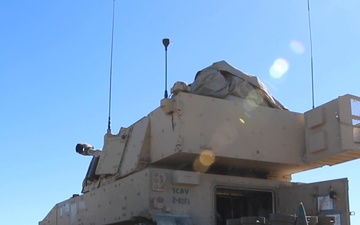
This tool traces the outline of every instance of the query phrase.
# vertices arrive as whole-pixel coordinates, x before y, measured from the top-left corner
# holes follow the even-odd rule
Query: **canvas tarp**
[[[273,97],[270,94],[265,86],[257,77],[246,74],[229,65],[226,61],[219,61],[204,69],[198,72],[193,83],[191,85],[190,92],[194,94],[209,96],[219,98],[228,99],[241,98],[250,100],[258,105],[287,110],[284,106]]]

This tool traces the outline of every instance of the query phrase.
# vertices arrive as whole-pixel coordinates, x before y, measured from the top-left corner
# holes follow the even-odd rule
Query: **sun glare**
[[[300,41],[294,40],[293,39],[290,43],[290,47],[293,52],[297,54],[303,54],[305,50],[305,48],[303,44]]]
[[[277,59],[276,59],[271,67],[270,66],[269,72],[272,78],[278,79],[282,77],[288,70],[289,68],[289,64],[287,60],[283,58],[279,58]]]
[[[202,151],[199,157],[194,161],[193,166],[194,171],[202,173],[205,173],[215,161],[216,156],[212,150],[205,150],[203,151]]]

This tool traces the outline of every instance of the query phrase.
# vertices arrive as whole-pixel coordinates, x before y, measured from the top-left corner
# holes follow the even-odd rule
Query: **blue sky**
[[[1,110],[0,123],[2,154],[2,177],[0,209],[3,224],[37,224],[55,204],[81,191],[81,184],[91,158],[75,154],[74,147],[78,142],[87,142],[101,149],[107,125],[112,6],[112,0],[92,1],[78,0],[46,1],[2,0],[0,4],[0,96]],[[272,94],[292,111],[303,112],[311,109],[310,51],[306,1],[268,0],[249,1],[241,0],[213,1],[156,1],[116,1],[113,77],[112,129],[115,134],[121,126],[127,127],[157,107],[164,92],[164,53],[161,40],[167,36],[172,42],[169,47],[168,78],[169,87],[177,80],[191,83],[196,72],[216,61],[225,60],[242,71],[258,76],[265,83]],[[360,0],[311,0],[315,88],[315,105],[319,105],[348,93],[359,96],[360,46]],[[294,181],[308,182],[348,177],[350,185],[350,210],[360,213],[359,193],[360,179],[357,173],[360,161],[355,161],[293,176]],[[360,216],[351,216],[352,224],[360,224]],[[275,62],[276,74],[271,69]]]

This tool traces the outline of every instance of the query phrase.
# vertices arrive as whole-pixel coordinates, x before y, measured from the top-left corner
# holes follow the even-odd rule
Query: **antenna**
[[[113,7],[112,24],[112,28],[111,41],[111,45],[110,62],[109,81],[109,90],[108,109],[108,118],[107,133],[111,133],[111,106],[112,88],[112,76],[113,60],[114,36],[114,32],[115,14],[115,0],[113,0]]]
[[[311,24],[310,7],[310,2],[311,1],[307,0],[308,10],[308,23],[310,44],[311,66],[311,75],[312,93],[312,106],[313,110],[315,106],[314,87],[314,81],[313,64],[313,56],[312,33]]]
[[[167,38],[164,38],[162,41],[163,44],[165,48],[165,90],[164,97],[167,98],[168,98],[167,85],[167,49],[170,42],[171,41]]]

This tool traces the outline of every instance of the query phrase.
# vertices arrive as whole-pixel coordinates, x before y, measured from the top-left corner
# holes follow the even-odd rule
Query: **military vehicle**
[[[224,61],[220,61],[198,72],[193,83],[188,85],[183,82],[176,82],[171,90],[171,97],[162,99],[159,107],[127,128],[122,128],[114,135],[109,128],[104,137],[104,147],[99,150],[88,144],[78,144],[75,152],[93,157],[82,185],[82,193],[55,205],[39,225],[111,225],[119,224],[196,225],[227,225],[272,224],[276,225],[305,224],[323,224],[350,225],[350,216],[348,192],[348,182],[347,178],[313,183],[291,183],[292,174],[328,165],[334,165],[356,159],[360,157],[360,98],[352,95],[344,95],[304,113],[293,112],[288,110],[270,94],[263,84],[256,77],[241,72]]]

